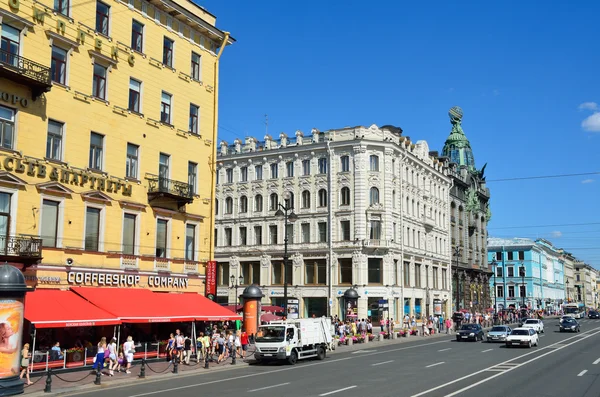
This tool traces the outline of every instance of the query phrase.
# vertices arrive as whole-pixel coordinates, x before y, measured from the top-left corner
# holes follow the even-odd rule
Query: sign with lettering
[[[22,98],[15,94],[0,90],[0,100],[9,104],[14,105],[18,104],[24,108],[28,107],[30,101],[26,98]]]
[[[217,266],[216,261],[208,261],[206,267],[206,275],[205,273],[206,284],[205,293],[208,298],[215,301],[215,296],[217,291],[216,286],[216,274]]]
[[[0,168],[10,172],[14,172],[44,179],[48,179],[65,184],[74,185],[112,193],[120,193],[126,196],[132,196],[132,185],[120,179],[114,179],[82,170],[69,169],[64,166],[49,166],[44,160],[40,160],[29,158],[20,158],[5,156],[0,163]]]
[[[140,285],[141,275],[127,274],[105,273],[83,272],[69,272],[67,278],[68,284],[81,285],[93,285],[102,286],[125,287],[137,287]],[[189,279],[182,277],[158,276],[147,276],[147,286],[153,288],[188,288]]]

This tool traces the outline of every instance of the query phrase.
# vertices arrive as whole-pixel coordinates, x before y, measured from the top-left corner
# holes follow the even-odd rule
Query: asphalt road
[[[177,396],[190,397],[199,395],[280,397],[327,396],[360,397],[371,396],[409,397],[468,396],[521,396],[534,397],[541,396],[598,397],[600,393],[600,351],[597,347],[600,341],[600,320],[582,320],[581,334],[558,333],[558,320],[545,320],[545,333],[541,337],[539,347],[506,349],[503,345],[477,342],[456,342],[452,336],[434,339],[415,338],[414,342],[385,346],[367,344],[363,350],[332,355],[323,361],[301,361],[295,366],[282,364],[256,365],[227,371],[141,383],[135,385],[88,392],[78,394],[93,397],[105,396],[108,392],[113,397]]]

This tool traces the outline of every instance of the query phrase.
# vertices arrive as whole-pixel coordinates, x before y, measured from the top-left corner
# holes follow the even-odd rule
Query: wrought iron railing
[[[33,61],[2,49],[0,49],[0,64],[6,69],[10,69],[19,74],[44,84],[51,85],[51,73],[49,68]]]
[[[156,177],[148,180],[149,182],[148,193],[166,193],[174,195],[179,197],[183,197],[189,199],[193,199],[192,185],[184,182],[169,179],[160,177]]]
[[[14,236],[0,235],[0,255],[22,257],[41,258],[42,246],[42,239],[28,236]]]

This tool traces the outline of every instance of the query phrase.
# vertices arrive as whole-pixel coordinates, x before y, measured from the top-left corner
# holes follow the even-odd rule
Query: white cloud
[[[594,179],[586,179],[581,182],[582,184],[586,184],[593,183],[594,181]]]
[[[599,109],[598,104],[594,102],[585,102],[581,104],[578,106],[579,110],[588,110],[595,111]]]
[[[581,124],[582,128],[586,131],[593,132],[600,132],[600,112],[594,112],[594,113],[583,120]]]
[[[562,236],[562,232],[558,231],[554,231],[550,233],[553,238],[560,238]]]

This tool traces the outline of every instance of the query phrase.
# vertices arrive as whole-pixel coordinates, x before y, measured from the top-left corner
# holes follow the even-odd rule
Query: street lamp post
[[[457,245],[454,249],[453,255],[456,259],[456,273],[457,285],[456,306],[457,313],[460,309],[460,279],[459,268],[459,260],[461,252],[461,248]]]
[[[567,303],[570,303],[569,286],[569,281],[567,278],[566,283],[566,297]]]
[[[297,215],[293,211],[293,203],[291,204],[286,199],[285,206],[279,203],[278,204],[278,208],[279,208],[275,214],[275,216],[279,218],[283,217],[284,221],[284,255],[283,259],[284,263],[284,272],[283,276],[284,278],[284,312],[284,318],[287,319],[288,315],[288,278],[287,274],[288,270],[288,242],[287,227],[289,222],[293,222],[298,219]]]
[[[238,289],[238,287],[242,285],[243,281],[243,277],[241,274],[239,277],[239,282],[236,282],[236,279],[234,275],[231,275],[230,278],[231,284],[230,288],[235,288],[235,301],[236,311],[237,313],[239,302],[239,297],[237,293]]]
[[[492,269],[493,273],[493,277],[494,295],[494,313],[498,312],[497,311],[497,297],[496,278],[496,270],[495,268],[497,264],[495,260],[493,260],[491,264]]]

